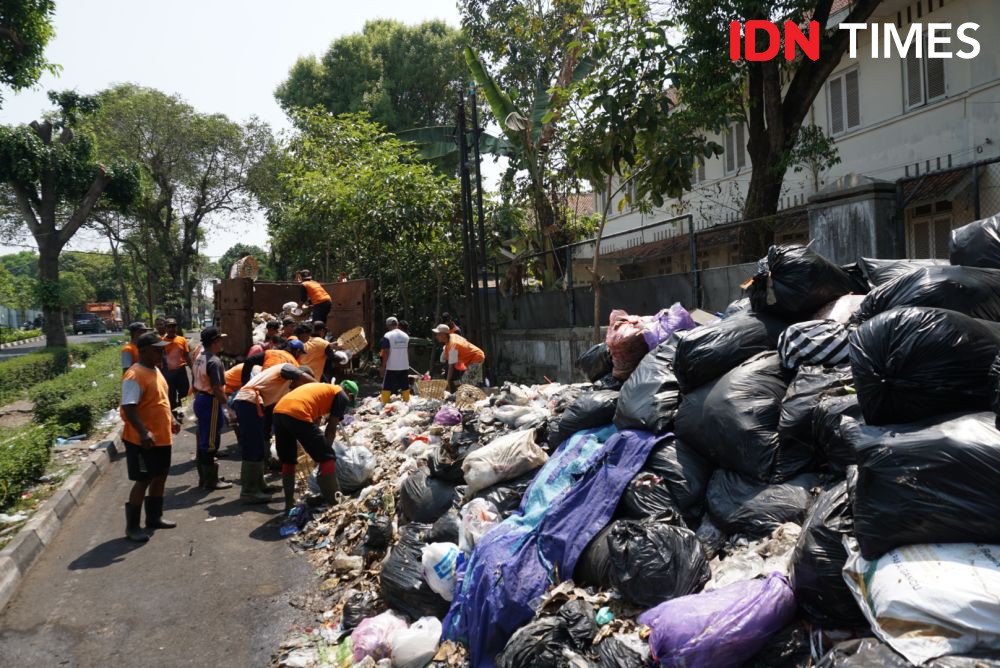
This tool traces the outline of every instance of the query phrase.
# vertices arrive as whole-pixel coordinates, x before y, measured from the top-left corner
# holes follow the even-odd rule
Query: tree
[[[0,177],[7,192],[8,213],[13,207],[35,239],[39,254],[39,299],[45,318],[45,331],[48,346],[65,346],[66,340],[61,314],[63,302],[62,294],[69,286],[60,280],[59,260],[62,250],[87,219],[93,209],[101,202],[110,207],[128,207],[138,194],[138,170],[134,163],[120,161],[109,165],[98,162],[95,156],[93,137],[78,125],[81,117],[96,110],[96,100],[72,93],[50,93],[50,98],[60,108],[49,120],[35,121],[28,125],[0,127]]]
[[[836,29],[828,24],[834,0],[675,0],[674,11],[683,31],[688,64],[683,70],[685,77],[679,91],[686,112],[706,126],[724,125],[736,117],[745,121],[747,128],[747,149],[753,167],[743,212],[745,219],[758,222],[745,228],[741,252],[746,260],[756,259],[764,252],[773,235],[766,219],[777,211],[789,155],[799,138],[802,125],[818,93],[845,53],[849,42],[849,31]],[[736,20],[792,21],[801,26],[814,20],[822,34],[819,60],[801,59],[789,63],[782,58],[759,62],[733,62],[729,57],[727,36],[730,22]],[[882,0],[854,0],[844,23],[866,23]],[[766,40],[759,48],[767,48]]]
[[[218,267],[223,278],[228,278],[232,265],[242,257],[251,256],[257,261],[260,271],[259,276],[260,280],[274,280],[276,276],[269,252],[257,246],[239,243],[228,249],[218,260]]]
[[[16,91],[27,88],[35,84],[44,72],[57,73],[58,66],[48,63],[44,56],[44,49],[55,33],[52,24],[55,8],[55,0],[5,0],[0,8],[0,83]]]

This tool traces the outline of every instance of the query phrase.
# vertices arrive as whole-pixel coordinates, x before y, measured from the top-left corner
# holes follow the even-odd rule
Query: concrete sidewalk
[[[124,505],[130,486],[123,457],[113,462],[81,506],[67,518],[58,534],[26,576],[14,598],[0,616],[0,665],[75,666],[265,666],[289,628],[312,617],[288,605],[291,596],[318,585],[305,559],[293,554],[278,534],[278,501],[268,506],[245,506],[238,501],[239,487],[212,493],[196,489],[193,425],[189,420],[174,445],[172,473],[168,480],[164,515],[180,524],[176,529],[158,531],[147,544],[133,544],[124,538]],[[229,480],[237,479],[240,465],[231,431],[224,436],[223,449],[232,451],[221,463],[222,474]]]

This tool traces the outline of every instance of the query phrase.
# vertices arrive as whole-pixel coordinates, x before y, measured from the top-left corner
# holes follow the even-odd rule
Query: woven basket
[[[485,399],[487,395],[483,390],[471,385],[463,384],[457,389],[455,398],[458,408],[464,410],[472,407],[477,402]]]
[[[358,326],[344,333],[338,338],[336,342],[340,349],[353,357],[367,347],[367,341],[365,336],[364,327]]]
[[[308,478],[312,473],[316,465],[312,459],[304,450],[301,445],[298,445],[298,453],[295,474],[298,484],[304,486],[308,487]]]
[[[447,380],[418,380],[416,383],[417,394],[422,397],[433,399],[443,399],[447,388]]]

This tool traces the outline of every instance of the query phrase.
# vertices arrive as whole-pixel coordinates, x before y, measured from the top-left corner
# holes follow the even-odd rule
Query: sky
[[[50,107],[46,95],[47,90],[75,89],[90,94],[114,84],[130,82],[181,95],[200,112],[222,113],[237,121],[257,116],[278,129],[288,128],[287,120],[272,94],[298,56],[322,53],[335,38],[360,31],[367,20],[389,17],[409,24],[437,18],[457,27],[459,22],[456,0],[372,0],[353,2],[342,0],[57,0],[55,23],[56,35],[47,48],[46,57],[63,68],[58,76],[45,75],[35,89],[15,94],[6,91],[0,110],[0,124],[28,123]],[[202,252],[216,258],[237,241],[264,245],[267,237],[263,217],[257,216],[251,224],[228,224],[226,229],[209,234]],[[98,236],[81,232],[67,248],[78,250],[105,250]],[[0,245],[0,254],[23,249]],[[22,244],[33,245],[26,230]]]

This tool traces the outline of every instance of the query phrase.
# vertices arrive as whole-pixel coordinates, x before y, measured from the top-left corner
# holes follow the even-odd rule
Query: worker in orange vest
[[[297,279],[301,284],[301,292],[300,297],[303,308],[312,305],[312,320],[326,322],[332,306],[332,298],[319,282],[312,280],[311,272],[305,268],[296,273]]]
[[[130,323],[128,329],[130,336],[130,341],[121,348],[121,364],[123,375],[134,364],[139,361],[139,352],[136,343],[139,337],[148,332],[153,331],[143,322],[137,322]]]
[[[452,332],[448,324],[440,324],[433,329],[436,340],[443,346],[441,362],[447,366],[448,392],[455,392],[458,384],[471,366],[482,364],[485,359],[485,355],[483,351],[458,334]]]

